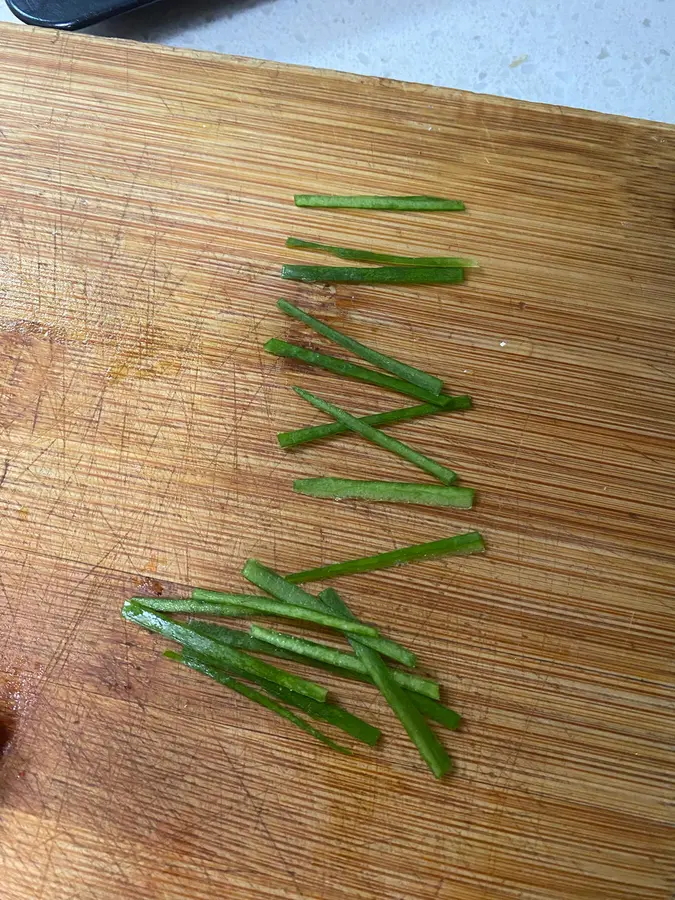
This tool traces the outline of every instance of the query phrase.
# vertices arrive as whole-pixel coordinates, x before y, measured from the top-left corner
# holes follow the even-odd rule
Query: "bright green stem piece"
[[[294,387],[295,392],[312,405],[329,415],[342,424],[371,442],[411,463],[443,483],[450,484],[456,480],[457,476],[455,472],[404,443],[365,423],[345,410],[298,387]]]
[[[406,284],[452,284],[461,283],[464,279],[464,268],[382,266],[376,268],[360,267],[318,266],[287,264],[281,267],[281,278],[288,280],[300,281],[306,283],[328,283],[383,284],[395,285]]]
[[[325,252],[341,259],[389,265],[473,268],[478,265],[474,260],[465,258],[430,256],[411,257],[335,246],[289,237],[286,242],[286,247],[290,248]]]
[[[168,612],[176,614],[203,614],[217,616],[224,616],[241,618],[258,614],[255,610],[248,609],[239,604],[233,605],[226,602],[210,602],[194,597],[189,599],[162,597],[144,597],[139,596],[130,598],[132,602],[136,602],[145,608],[161,612]],[[252,595],[252,599],[257,599]]]
[[[246,672],[266,678],[323,703],[327,696],[327,690],[321,686],[278,668],[240,651],[216,642],[195,632],[191,627],[176,622],[159,613],[144,608],[137,603],[126,601],[121,610],[122,617],[166,638],[178,642],[192,651],[205,657],[217,665],[234,666]]]
[[[374,481],[357,480],[328,477],[297,479],[293,484],[294,491],[312,497],[337,500],[354,499],[378,502],[391,502],[462,508],[468,509],[472,507],[474,490],[466,487],[442,486],[400,482]]]
[[[359,622],[355,622],[317,610],[283,601],[266,597],[247,596],[245,602],[241,604],[243,609],[254,611],[259,614],[270,615],[310,622],[318,625],[368,637],[379,637],[379,632],[375,627]],[[204,603],[207,614],[217,615],[218,603]],[[238,605],[231,598],[237,595],[231,595],[230,600],[233,606]],[[214,612],[208,612],[211,608]]]
[[[368,671],[361,661],[352,653],[346,653],[335,648],[307,639],[281,633],[274,630],[251,625],[251,634],[254,638],[290,652],[313,659],[328,665],[344,669],[360,675],[369,675]],[[397,683],[409,690],[423,694],[433,699],[440,697],[438,684],[415,674],[395,670],[394,676]]]
[[[243,576],[258,587],[280,600],[286,603],[304,607],[325,614],[325,605],[316,597],[303,589],[291,584],[283,576],[253,559],[248,559],[242,571]],[[377,633],[370,636],[362,635],[365,644],[374,648],[385,655],[411,667],[416,666],[416,657],[411,651],[394,641],[380,637]]]
[[[411,698],[415,703],[420,711],[428,718],[432,719],[442,725],[449,730],[457,730],[460,726],[463,718],[456,712],[438,701],[418,694],[414,695],[411,694]]]
[[[246,684],[209,664],[198,656],[184,652],[164,651],[164,656],[180,663],[214,680],[220,684],[226,686],[255,703],[262,706],[289,721],[294,725],[331,748],[346,755],[351,755],[351,750],[337,743],[290,710]]]
[[[380,730],[338,705],[328,702],[320,703],[268,680],[230,667],[229,671],[236,676],[258,684],[267,693],[286,704],[296,707],[317,721],[323,721],[336,727],[360,741],[371,746],[375,745],[381,735]],[[199,656],[184,650],[182,656],[204,661]],[[246,638],[250,636],[241,632]]]
[[[368,557],[350,560],[287,575],[285,580],[294,584],[298,584],[373,571],[379,569],[406,564],[415,561],[448,555],[469,554],[483,552],[486,548],[480,532],[470,532],[439,540],[405,547]]]
[[[375,426],[384,426],[431,415],[435,415],[451,411],[471,409],[471,398],[467,395],[452,396],[453,403],[442,408],[437,407],[431,404],[422,404],[365,416],[359,418],[363,423]],[[289,449],[308,442],[333,437],[350,431],[350,429],[338,422],[309,426],[291,431],[278,433],[277,438],[282,449]]]
[[[455,397],[443,394],[436,395],[406,381],[345,360],[305,348],[273,337],[264,346],[264,350],[276,356],[298,360],[348,378],[380,387],[421,400],[443,409],[452,407]]]
[[[412,699],[394,680],[392,673],[377,652],[362,644],[356,639],[350,639],[350,643],[357,657],[363,663],[374,682],[401,723],[420,754],[436,778],[441,778],[452,766],[449,755],[427,723],[424,717]],[[346,616],[350,611],[336,591],[329,590],[322,592],[321,598],[329,609],[335,613]]]
[[[320,612],[326,612],[324,604],[315,596],[301,588],[291,584],[277,572],[254,559],[248,559],[241,572],[244,578],[265,592],[286,603],[303,607]]]
[[[361,742],[373,747],[382,735],[380,730],[359,717],[351,713],[341,706],[327,702],[320,703],[300,694],[263,679],[255,678],[250,675],[231,670],[235,676],[242,677],[257,684],[268,694],[288,705],[293,706],[307,714],[311,718],[333,725]]]
[[[413,652],[396,641],[381,637],[374,638],[362,637],[364,643],[383,655],[395,660],[412,669],[417,665],[417,658]],[[236,644],[246,650],[254,650],[265,653],[269,651],[259,646],[254,647],[242,644]],[[297,663],[304,660],[298,660],[295,654],[288,655],[281,651],[277,654],[283,659],[290,659]],[[240,631],[234,631],[233,634],[242,635],[247,639],[253,641],[251,636]],[[196,621],[189,623],[196,628]],[[214,640],[218,640],[216,636],[214,632]],[[207,626],[211,623],[202,623]],[[200,589],[196,588],[194,594]],[[209,626],[218,628],[219,626]],[[260,644],[260,640],[255,643]],[[325,611],[323,607],[320,608]]]
[[[196,632],[219,642],[251,652],[260,653],[293,662],[319,668],[336,676],[360,681],[372,684],[372,679],[368,675],[364,675],[323,662],[315,658],[284,650],[266,642],[258,640],[249,634],[223,625],[195,620],[189,620],[190,627]],[[412,692],[426,697],[431,701],[438,700],[440,695],[438,683],[412,673],[396,670],[400,685]]]
[[[394,358],[373,349],[327,325],[286,300],[280,299],[277,303],[278,308],[293,318],[302,322],[324,337],[344,348],[374,366],[436,395],[440,394],[443,388],[442,380],[430,374],[401,362]]]
[[[462,211],[466,208],[462,201],[423,195],[415,196],[340,195],[306,194],[295,194],[294,199],[295,205],[299,207],[326,208],[350,208],[401,211]]]

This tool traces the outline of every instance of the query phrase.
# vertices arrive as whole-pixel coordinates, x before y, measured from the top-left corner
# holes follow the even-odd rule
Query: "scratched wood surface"
[[[668,900],[673,889],[673,536],[675,132],[669,127],[413,85],[3,26],[0,62],[0,362],[2,366],[0,528],[0,893],[4,900],[161,900],[261,897],[410,900]],[[117,610],[129,593],[190,584],[241,588],[240,563],[251,554],[288,571],[476,528],[485,533],[489,553],[345,579],[338,584],[355,608],[416,649],[467,722],[462,732],[444,737],[456,761],[455,773],[440,784],[429,777],[377,696],[366,688],[328,682],[344,702],[387,730],[382,748],[344,759],[160,656],[161,641],[123,624]],[[314,474],[418,477],[406,467],[350,437],[283,456],[274,443],[276,430],[318,420],[288,388],[298,382],[361,413],[401,401],[266,357],[260,345],[273,334],[321,345],[273,309],[281,292],[351,333],[445,377],[451,389],[473,394],[475,410],[399,426],[393,432],[452,465],[480,494],[472,512],[325,502],[292,495],[292,478]],[[401,252],[473,254],[482,264],[464,286],[392,289],[282,285],[277,275],[287,235]],[[297,191],[440,194],[466,199],[464,216],[296,210],[290,196]]]

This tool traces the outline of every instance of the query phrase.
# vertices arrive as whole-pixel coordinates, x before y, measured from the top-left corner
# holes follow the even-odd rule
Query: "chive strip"
[[[267,693],[286,704],[294,706],[304,712],[312,718],[331,724],[358,740],[373,747],[381,735],[381,730],[340,706],[329,702],[321,703],[304,696],[268,680],[229,666],[228,670],[236,677],[243,678],[258,685]],[[183,649],[181,656],[184,662],[189,665],[187,659],[205,662],[202,658]],[[165,655],[170,651],[165,651]]]
[[[295,492],[318,498],[342,500],[347,499],[355,499],[379,502],[394,502],[471,509],[473,501],[474,489],[465,487],[443,486],[398,482],[357,480],[329,477],[296,479],[292,484]]]
[[[232,596],[240,597],[243,604],[250,598],[255,598],[259,599],[261,595],[257,594],[253,595],[236,594],[208,589],[198,588],[193,588],[191,592],[191,599],[197,602],[223,605],[227,605]]]
[[[252,610],[260,614],[270,615],[310,622],[314,624],[367,637],[379,637],[379,632],[375,627],[359,622],[355,622],[314,609],[266,597],[246,596],[245,603],[240,604],[243,609]],[[207,614],[218,615],[219,603],[204,603]],[[238,595],[230,595],[229,600],[234,606],[238,605],[235,599]]]
[[[331,327],[293,304],[283,299],[278,299],[277,307],[291,317],[305,324],[324,337],[349,351],[374,366],[436,395],[440,394],[443,388],[442,380],[430,374],[401,362],[396,359],[371,348]]]
[[[349,560],[287,575],[286,580],[293,584],[300,584],[343,576],[368,572],[384,568],[401,565],[424,559],[429,559],[447,555],[479,553],[485,551],[485,544],[480,532],[468,532],[439,540],[409,546],[363,558]]]
[[[306,665],[315,663],[307,658],[289,651],[285,651],[252,637],[249,633],[238,629],[232,629],[227,626],[196,619],[190,619],[188,623],[194,631],[220,643],[253,653],[260,653],[289,661]],[[316,668],[321,668],[334,674],[342,676],[344,672],[337,667],[326,665],[317,665]]]
[[[419,694],[411,695],[411,699],[413,699],[419,710],[427,717],[439,723],[449,730],[457,730],[460,726],[463,718],[455,711],[440,702]]]
[[[478,265],[474,260],[465,258],[433,256],[411,257],[335,246],[289,237],[286,242],[287,248],[326,252],[341,259],[391,265],[472,268]]]
[[[436,284],[447,283],[454,284],[464,282],[464,269],[455,267],[392,266],[370,267],[350,267],[286,264],[281,267],[281,278],[288,280],[300,281],[306,283],[329,283],[382,284]]]
[[[425,416],[439,414],[455,410],[463,410],[470,409],[472,405],[471,398],[467,395],[452,396],[453,403],[440,408],[430,404],[422,404],[365,416],[359,418],[363,423],[375,426],[384,426]],[[310,426],[277,434],[277,439],[282,449],[290,449],[304,443],[336,436],[351,431],[340,423],[328,423],[315,426]]]
[[[454,397],[443,394],[433,394],[406,381],[345,360],[305,348],[273,337],[264,346],[265,351],[276,356],[298,360],[318,367],[339,375],[387,389],[397,393],[407,395],[445,409],[453,405]]]
[[[222,625],[198,620],[189,620],[190,627],[196,632],[228,646],[232,646],[251,652],[260,653],[293,662],[318,668],[336,676],[366,683],[373,684],[372,679],[368,676],[337,667],[314,658],[287,651],[257,639],[245,632]],[[440,694],[437,683],[414,674],[393,670],[402,676],[410,675],[409,680],[399,683],[414,695],[425,696],[429,703],[435,703]]]
[[[348,755],[352,753],[349,749],[335,742],[328,736],[285,707],[246,684],[207,663],[196,656],[167,650],[163,655],[168,658],[174,660],[214,680],[220,684],[226,686],[255,703],[266,708],[289,721],[297,727],[338,752]]]
[[[425,195],[408,196],[351,195],[295,194],[294,199],[295,205],[299,207],[324,208],[351,208],[385,210],[402,211],[462,211],[466,209],[463,202],[458,200],[434,197]]]
[[[150,597],[136,596],[131,598],[131,601],[137,603],[147,609],[151,609],[155,611],[179,614],[204,614],[218,616],[225,616],[241,618],[259,614],[256,610],[248,609],[240,605],[235,605],[224,602],[209,602],[195,598],[189,599],[162,597]],[[250,599],[259,599],[252,594]]]
[[[325,607],[319,599],[303,589],[291,584],[278,573],[253,559],[248,559],[242,571],[243,576],[258,587],[285,603],[317,611],[325,615]],[[376,635],[369,637],[364,637],[364,643],[391,658],[411,667],[415,666],[417,661],[415,655],[411,651],[394,641]]]
[[[255,677],[231,668],[230,671],[236,677],[242,677],[259,685],[266,693],[288,705],[296,707],[315,720],[325,722],[338,728],[358,740],[370,746],[374,746],[381,736],[382,731],[339,705],[328,702],[320,703],[265,679]],[[200,661],[200,657],[184,652],[183,657],[190,656]]]
[[[294,387],[295,392],[309,403],[332,417],[339,422],[368,440],[411,463],[446,484],[450,484],[456,480],[457,476],[455,472],[406,444],[363,422],[345,410],[298,387]]]
[[[244,565],[242,572],[244,578],[265,592],[286,603],[320,612],[325,612],[325,607],[319,599],[310,593],[295,585],[289,584],[287,580],[277,572],[254,559],[248,559]]]
[[[362,644],[356,639],[350,639],[350,643],[356,655],[362,662],[373,680],[435,777],[440,779],[451,767],[452,763],[447,752],[427,723],[417,706],[396,682],[387,666],[377,652]],[[346,615],[351,612],[340,596],[333,590],[329,589],[321,593],[321,598],[328,609],[337,614]]]
[[[353,653],[346,653],[330,646],[296,636],[284,634],[274,630],[252,625],[250,631],[252,637],[281,649],[314,659],[325,664],[344,669],[360,675],[369,675],[368,669]],[[401,686],[436,700],[440,697],[439,685],[435,682],[412,673],[393,670],[395,679]]]
[[[176,622],[159,613],[144,608],[138,603],[126,601],[121,610],[122,617],[164,637],[177,642],[217,664],[232,665],[252,674],[259,675],[321,702],[326,699],[327,690],[319,685],[271,665],[240,651],[216,642],[196,632],[189,627]]]

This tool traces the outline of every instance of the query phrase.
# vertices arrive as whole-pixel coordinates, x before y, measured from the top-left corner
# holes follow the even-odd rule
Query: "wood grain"
[[[4,755],[0,764],[0,881],[3,900],[283,898],[466,900],[666,900],[673,894],[674,372],[675,131],[665,126],[400,83],[2,26],[0,126],[1,525],[0,621]],[[345,703],[387,729],[383,748],[345,760],[160,656],[161,642],[122,624],[117,611],[127,594],[168,582],[240,588],[239,565],[250,554],[288,571],[476,528],[486,534],[489,554],[344,579],[339,585],[352,606],[416,649],[467,719],[463,732],[446,737],[457,771],[441,784],[429,777],[376,695],[363,687],[331,683]],[[411,477],[411,469],[350,437],[284,455],[275,447],[275,431],[318,419],[288,388],[297,382],[359,412],[389,408],[398,399],[264,356],[260,345],[273,334],[317,343],[273,308],[281,291],[355,336],[446,378],[452,389],[474,395],[474,411],[399,425],[391,431],[456,468],[480,496],[472,512],[324,502],[291,494],[292,478],[319,474]],[[405,253],[475,255],[483,265],[461,286],[387,289],[280,284],[279,264],[303,256],[282,249],[286,235]],[[463,197],[465,216],[295,210],[295,192],[428,193]]]

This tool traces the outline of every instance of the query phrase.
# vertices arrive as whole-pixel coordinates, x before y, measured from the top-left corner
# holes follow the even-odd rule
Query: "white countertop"
[[[427,83],[542,102],[579,107],[675,123],[675,0],[441,0],[251,0],[227,3],[222,0],[163,0],[155,5],[93,28],[96,33]],[[12,21],[12,15],[3,5],[0,18]]]

